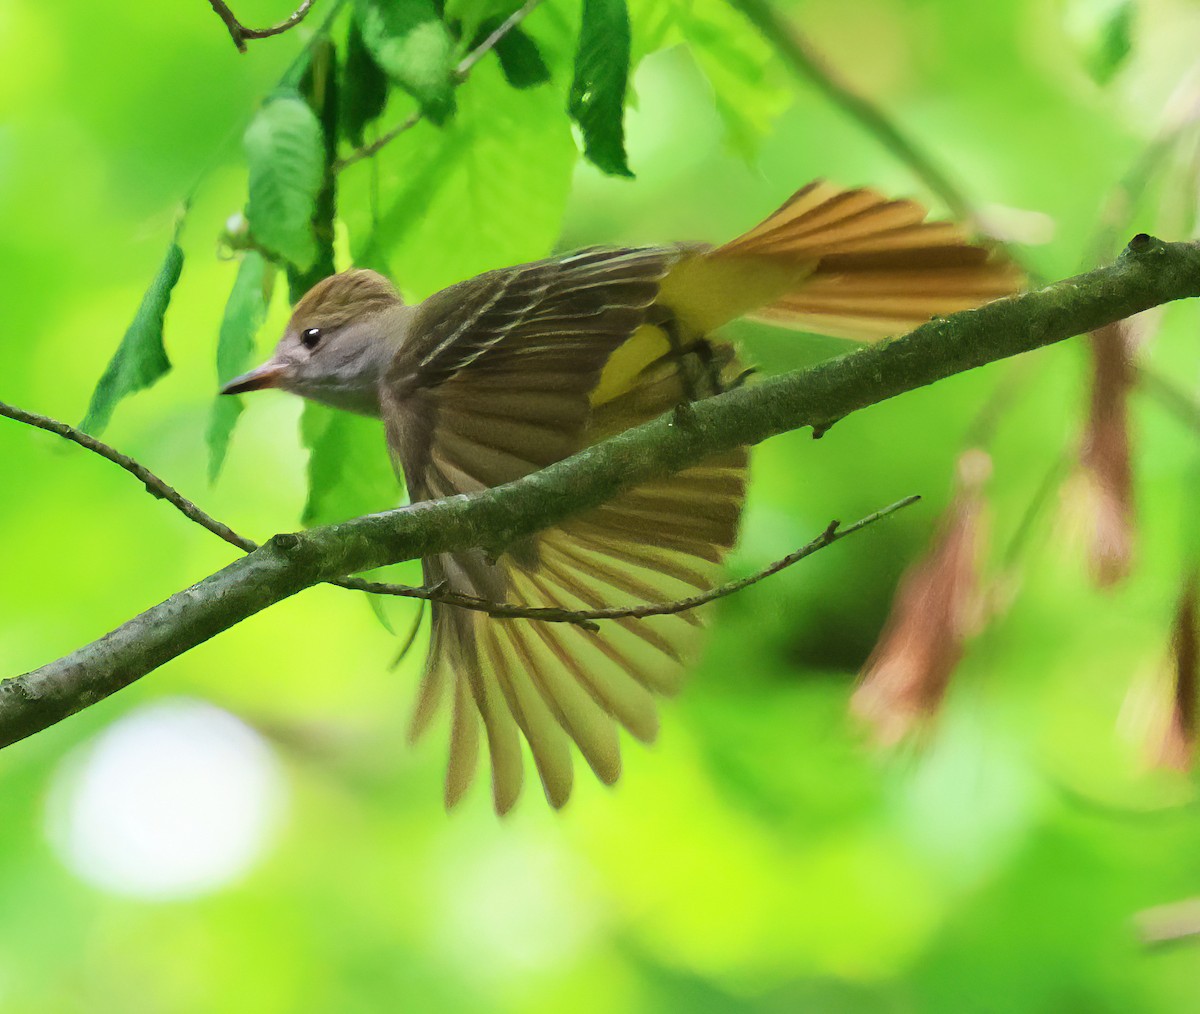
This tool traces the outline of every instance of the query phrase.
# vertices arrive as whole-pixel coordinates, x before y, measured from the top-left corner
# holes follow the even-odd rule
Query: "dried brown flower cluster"
[[[970,449],[959,458],[956,492],[928,552],[910,567],[900,585],[888,620],[851,701],[851,712],[869,724],[877,741],[886,746],[894,744],[937,714],[969,638],[981,629],[985,602],[981,591],[980,552],[986,536],[986,508],[984,489],[991,472],[991,460],[983,450]]]

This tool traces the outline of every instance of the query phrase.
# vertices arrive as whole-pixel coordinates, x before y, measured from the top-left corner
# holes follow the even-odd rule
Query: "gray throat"
[[[381,417],[379,387],[405,336],[414,307],[399,304],[361,321],[350,324],[313,358],[310,369],[302,372],[294,389],[297,394],[339,409],[373,417]]]

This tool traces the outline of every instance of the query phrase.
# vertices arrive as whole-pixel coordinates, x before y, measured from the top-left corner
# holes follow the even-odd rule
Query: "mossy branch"
[[[716,453],[809,425],[820,432],[850,413],[985,364],[1049,345],[1163,303],[1200,295],[1200,244],[1164,242],[1138,235],[1115,264],[1049,286],[925,324],[908,335],[796,372],[699,402],[685,415],[667,414],[518,481],[477,494],[424,503],[299,533],[278,535],[253,552],[123,624],[108,635],[30,673],[0,682],[0,747],[23,739],[98,701],[245,618],[316,583],[426,555],[483,546],[495,554],[514,541],[603,502],[639,483],[689,467]]]

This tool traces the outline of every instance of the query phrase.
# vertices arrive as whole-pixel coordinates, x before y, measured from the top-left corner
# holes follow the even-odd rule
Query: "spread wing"
[[[638,250],[593,250],[485,275],[443,291],[423,305],[408,342],[384,380],[383,401],[390,442],[415,498],[435,498],[482,489],[529,474],[607,435],[660,414],[684,397],[683,363],[660,328],[659,283],[688,250],[681,247]],[[674,691],[700,629],[694,614],[606,622],[598,635],[567,624],[493,619],[479,612],[435,604],[431,648],[412,730],[418,735],[449,696],[452,712],[447,804],[457,802],[475,772],[481,722],[491,757],[494,804],[503,813],[515,802],[523,781],[521,738],[527,740],[548,799],[556,806],[566,802],[572,783],[571,742],[606,783],[615,780],[620,770],[617,724],[648,741],[657,730],[655,695]],[[461,592],[499,601],[580,609],[675,599],[709,587],[717,580],[720,557],[733,541],[743,493],[745,453],[739,452],[643,487],[535,537],[493,563],[477,550],[426,559],[426,577]],[[713,366],[713,346],[703,341],[687,358]],[[732,363],[732,353],[721,351],[716,368]]]
[[[406,342],[384,381],[390,440],[415,496],[434,497],[478,490],[512,480],[567,456],[578,448],[589,413],[589,398],[610,355],[645,321],[657,297],[660,281],[681,256],[682,247],[632,250],[591,249],[569,256],[490,272],[444,290],[423,303]]]

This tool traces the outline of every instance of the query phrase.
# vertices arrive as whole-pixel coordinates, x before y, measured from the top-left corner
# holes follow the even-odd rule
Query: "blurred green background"
[[[1131,404],[1137,517],[1135,568],[1125,581],[1098,591],[1085,559],[1090,507],[1075,466],[1088,401],[1088,350],[1077,341],[915,393],[844,420],[819,442],[799,431],[760,447],[735,573],[748,573],[813,537],[834,517],[850,520],[912,492],[924,503],[720,604],[709,649],[650,749],[628,744],[623,780],[611,791],[582,776],[567,810],[555,815],[530,790],[512,817],[497,821],[481,784],[451,816],[440,804],[445,729],[413,749],[403,736],[423,651],[388,671],[397,644],[358,595],[317,587],[240,625],[89,710],[0,754],[0,1011],[380,1011],[1192,1011],[1200,1007],[1200,943],[1146,946],[1137,913],[1200,895],[1200,816],[1190,775],[1153,769],[1154,716],[1170,706],[1170,623],[1195,550],[1196,434],[1158,400],[1138,392]],[[307,493],[298,401],[270,393],[247,404],[219,481],[209,487],[205,436],[216,384],[214,344],[236,265],[218,256],[221,228],[246,202],[240,137],[255,109],[319,27],[324,0],[303,28],[238,53],[204,2],[97,4],[0,0],[0,263],[5,309],[0,399],[75,423],[164,253],[185,196],[193,195],[181,240],[188,259],[165,322],[172,373],[119,408],[105,437],[237,529],[257,538],[297,526]],[[411,298],[486,268],[588,243],[722,238],[750,225],[815,176],[938,202],[913,171],[784,64],[739,15],[717,0],[631,0],[635,67],[626,126],[632,181],[581,164],[564,108],[579,4],[550,0],[525,22],[554,73],[550,84],[515,92],[488,58],[459,92],[459,115],[444,129],[422,124],[343,176],[340,267],[371,247]],[[843,77],[912,135],[1043,277],[1064,277],[1093,262],[1102,207],[1160,130],[1197,113],[1189,82],[1200,47],[1200,5],[1190,0],[956,2],[952,0],[808,0],[784,8]],[[112,465],[28,428],[0,420],[0,660],[15,675],[66,653],[230,561],[232,550],[150,497]],[[969,646],[935,724],[899,748],[884,751],[847,711],[855,679],[876,640],[901,573],[928,545],[979,411],[1001,387],[1008,392],[993,429],[986,584],[1002,607]],[[1115,227],[1190,236],[1198,187],[1195,135],[1183,132]],[[1142,354],[1151,369],[1190,391],[1197,376],[1197,307],[1169,308]],[[845,350],[845,344],[742,324],[730,330],[764,371],[793,369]],[[278,21],[286,3],[239,0],[234,9],[248,25]],[[265,352],[287,319],[281,285],[259,342]],[[1013,556],[1009,546],[1042,488],[1049,489]],[[398,123],[412,107],[394,95],[381,124]],[[403,603],[386,607],[401,631],[413,615]]]

